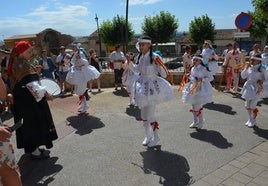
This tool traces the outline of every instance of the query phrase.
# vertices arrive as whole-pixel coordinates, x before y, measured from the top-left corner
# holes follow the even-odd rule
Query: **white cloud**
[[[160,1],[161,0],[129,0],[129,4],[130,6],[133,5],[143,5],[154,4]]]
[[[5,28],[1,28],[1,32],[5,37],[9,37],[13,35],[32,34],[38,33],[42,31],[47,28],[51,28],[56,30],[64,34],[70,34],[76,36],[88,35],[95,30],[96,24],[92,18],[92,21],[88,20],[89,13],[88,8],[80,5],[56,6],[52,9],[46,5],[43,5],[22,17],[18,18],[8,18],[4,20],[0,20],[0,24],[5,26]]]

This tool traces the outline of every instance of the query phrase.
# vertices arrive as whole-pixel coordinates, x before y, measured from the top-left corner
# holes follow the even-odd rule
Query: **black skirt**
[[[13,90],[14,104],[14,121],[15,123],[22,119],[23,119],[23,124],[16,132],[17,148],[24,148],[25,153],[29,153],[35,150],[38,146],[45,145],[47,149],[53,147],[52,141],[58,138],[57,134],[49,106],[45,98],[38,102],[35,99],[28,89],[27,90],[26,84],[33,81],[38,81],[39,79],[38,74],[31,74],[24,77],[20,82],[16,84]]]

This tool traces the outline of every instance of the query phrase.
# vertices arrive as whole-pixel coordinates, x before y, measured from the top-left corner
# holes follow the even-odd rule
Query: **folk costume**
[[[254,60],[258,61],[257,63],[248,65],[241,73],[241,77],[244,79],[248,79],[247,80],[244,84],[241,92],[242,96],[245,100],[245,106],[249,116],[248,120],[245,124],[246,126],[251,127],[255,126],[257,124],[256,119],[258,111],[256,107],[258,102],[260,98],[268,97],[267,90],[268,89],[264,89],[263,82],[267,82],[268,80],[268,71],[266,71],[265,67],[261,62],[261,57],[260,55],[256,55],[251,57],[251,61]]]
[[[217,63],[218,57],[215,52],[215,51],[212,46],[210,41],[208,40],[204,42],[206,43],[205,44],[209,45],[207,46],[203,49],[201,54],[203,58],[203,61],[206,63],[208,63],[208,66],[213,76],[214,75],[219,71],[218,61]]]
[[[74,85],[74,93],[78,95],[79,97],[78,107],[78,111],[82,113],[85,113],[89,107],[86,101],[87,101],[86,95],[87,97],[87,82],[90,80],[97,79],[100,75],[100,74],[96,69],[96,68],[90,65],[89,66],[88,60],[87,60],[81,55],[81,51],[79,50],[74,53],[74,54],[71,60],[72,65],[70,70],[67,75],[66,79],[66,83],[67,82],[71,84]]]
[[[213,92],[212,90],[212,86],[210,82],[214,80],[213,75],[210,71],[207,64],[204,63],[201,55],[198,55],[193,57],[193,59],[194,65],[196,60],[200,60],[201,62],[200,64],[196,65],[193,66],[190,73],[190,81],[185,87],[183,91],[182,98],[183,103],[188,103],[192,104],[192,108],[190,111],[193,115],[194,120],[192,124],[191,123],[190,128],[200,128],[200,130],[203,126],[204,121],[202,112],[203,108],[203,104],[210,103],[212,100],[212,96]]]
[[[162,61],[160,56],[152,52],[152,47],[150,47],[149,51],[145,52],[141,51],[138,57],[137,64],[129,63],[130,69],[137,73],[141,74],[138,79],[135,83],[134,88],[135,93],[134,96],[136,103],[141,110],[141,117],[143,121],[145,129],[146,136],[143,142],[143,145],[148,145],[148,147],[152,147],[156,145],[159,141],[158,132],[159,126],[155,116],[155,111],[156,105],[164,102],[169,101],[174,98],[174,95],[172,87],[170,83],[164,79],[168,76],[168,72]],[[149,37],[145,37],[138,40],[137,46],[141,44],[151,44],[151,40]]]
[[[22,55],[29,55],[29,51],[31,47],[30,43],[26,41],[19,41],[14,47],[11,54],[10,61],[8,68],[8,75],[11,82],[11,86],[14,99],[14,123],[16,123],[22,119],[23,119],[23,125],[18,129],[16,131],[17,148],[21,149],[22,147],[26,153],[36,152],[35,155],[37,154],[36,158],[46,158],[42,152],[37,152],[39,146],[44,145],[49,149],[53,147],[52,141],[58,138],[55,127],[49,107],[46,98],[48,93],[46,91],[46,87],[41,86],[39,81],[39,77],[34,68],[30,64],[28,60],[22,57]]]
[[[226,90],[224,91],[229,92],[230,90],[233,82],[233,90],[236,94],[238,90],[239,77],[241,69],[242,71],[243,65],[243,55],[237,48],[237,43],[233,44],[233,50],[232,50],[226,54],[228,55],[225,58],[223,65],[224,66],[226,67]]]
[[[125,84],[130,100],[130,101],[128,105],[131,106],[135,106],[136,104],[134,96],[134,87],[135,83],[139,76],[139,74],[133,71],[129,68],[129,63],[127,63],[125,68],[124,71],[122,78],[122,82],[124,86]],[[129,56],[127,56],[127,60],[131,60]]]

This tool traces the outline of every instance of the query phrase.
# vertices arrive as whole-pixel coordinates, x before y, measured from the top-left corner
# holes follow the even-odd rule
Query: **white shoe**
[[[156,144],[160,141],[160,138],[158,137],[154,137],[148,144],[147,146],[149,147],[153,147],[157,145]]]
[[[252,122],[249,122],[247,126],[250,128],[254,127],[256,125]]]
[[[143,146],[147,146],[151,141],[152,138],[149,138],[145,137],[142,143]]]
[[[198,127],[196,128],[201,129],[202,129],[203,125],[203,121],[198,123]]]
[[[188,127],[191,128],[197,128],[198,127],[198,123],[192,122],[194,123],[190,123],[192,124]]]
[[[245,126],[248,126],[250,122],[250,120],[248,120],[245,124]]]

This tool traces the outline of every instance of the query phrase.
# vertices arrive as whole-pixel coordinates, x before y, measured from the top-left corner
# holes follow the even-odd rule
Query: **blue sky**
[[[126,0],[41,0],[13,0],[11,1],[1,1],[0,22],[0,40],[16,35],[29,34],[36,34],[47,28],[52,28],[64,34],[69,34],[73,36],[83,36],[90,35],[96,28],[95,14],[97,14],[99,21],[99,26],[105,20],[110,20],[118,15],[126,16]],[[178,32],[188,31],[189,23],[196,17],[200,17],[206,14],[210,17],[215,25],[216,29],[224,29],[235,28],[235,17],[240,13],[254,10],[250,0],[129,0],[129,22],[131,23],[135,33],[141,33],[141,24],[143,21],[145,16],[153,16],[157,14],[161,11],[166,11],[174,15],[178,21],[179,25]]]

